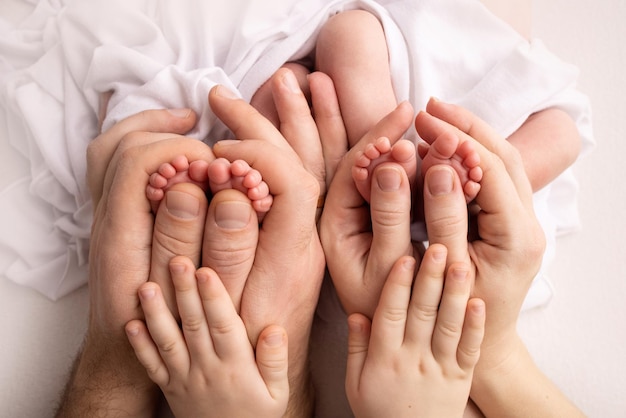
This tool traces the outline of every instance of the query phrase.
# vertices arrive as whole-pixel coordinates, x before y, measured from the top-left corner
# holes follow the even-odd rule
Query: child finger
[[[237,359],[253,355],[252,348],[249,341],[244,324],[236,310],[230,297],[217,273],[211,269],[205,267],[198,270],[196,274],[199,291],[213,347],[218,358],[222,360]]]
[[[465,370],[471,370],[478,362],[480,355],[480,347],[483,340],[485,328],[485,303],[481,299],[473,298],[468,302],[463,329],[457,352],[457,360],[460,367]]]
[[[444,283],[444,278],[447,255],[447,249],[444,245],[438,244],[431,244],[424,255],[417,273],[412,293],[411,301],[408,314],[406,338],[408,342],[416,344],[425,344],[430,348],[433,333],[437,319],[438,311],[441,300]]]
[[[196,362],[203,364],[205,359],[213,352],[208,325],[205,316],[203,305],[200,296],[196,279],[196,269],[191,259],[181,256],[177,256],[172,259],[169,266],[172,280],[174,286],[178,310],[180,315],[182,331],[186,342],[190,357]]]
[[[139,320],[133,320],[128,323],[125,328],[127,336],[138,360],[146,370],[147,374],[153,382],[163,388],[169,382],[169,373],[166,365],[163,361],[156,346],[151,337],[144,323]]]
[[[404,340],[407,322],[407,312],[409,305],[416,261],[411,256],[404,256],[397,260],[390,271],[380,297],[379,303],[372,322],[372,333],[370,341],[370,351],[376,353],[394,350],[402,345]]]
[[[181,331],[175,319],[167,306],[160,288],[157,284],[150,282],[146,282],[139,290],[139,296],[142,308],[144,312],[147,326],[153,341],[156,345],[161,356],[172,376],[186,374],[189,368],[189,357],[186,345]]]
[[[463,328],[466,310],[470,292],[471,284],[469,270],[464,264],[452,264],[449,269],[445,279],[445,284],[437,317],[437,321],[433,335],[432,346],[433,354],[437,360],[442,361],[452,360],[455,362],[459,342]]]

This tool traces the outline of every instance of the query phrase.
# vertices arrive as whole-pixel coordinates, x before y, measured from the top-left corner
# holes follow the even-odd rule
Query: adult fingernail
[[[176,191],[167,191],[165,198],[165,204],[170,214],[181,219],[191,219],[196,217],[199,215],[200,205],[199,199],[189,194]]]
[[[399,190],[402,179],[398,169],[394,168],[382,168],[377,171],[376,175],[377,183],[381,190],[386,191],[390,191]]]
[[[216,87],[215,94],[218,96],[229,99],[236,99],[238,98],[236,94],[229,89],[221,85],[220,85]]]
[[[250,204],[243,202],[220,202],[215,209],[215,219],[216,223],[220,228],[229,229],[241,229],[247,226],[251,220],[252,209]]]
[[[272,332],[264,338],[265,342],[268,346],[275,347],[282,345],[284,340],[285,336],[283,332]]]
[[[181,109],[167,109],[168,112],[175,117],[180,118],[187,118],[191,112],[191,109],[183,108]]]
[[[300,87],[296,78],[292,71],[286,71],[282,79],[283,84],[288,88],[291,92],[296,93],[300,92]]]
[[[431,168],[427,176],[427,184],[431,195],[436,196],[440,195],[449,194],[453,189],[454,179],[452,171],[451,173],[451,168],[443,166],[441,167],[435,167]]]

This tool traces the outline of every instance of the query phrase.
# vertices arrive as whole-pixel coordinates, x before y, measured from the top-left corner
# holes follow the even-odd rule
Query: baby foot
[[[371,195],[371,174],[376,167],[382,163],[387,162],[394,162],[400,164],[406,171],[409,181],[413,184],[415,179],[417,168],[417,162],[415,146],[410,140],[402,139],[392,145],[389,139],[385,137],[380,137],[373,143],[367,145],[364,150],[357,155],[352,171],[352,175],[357,189],[364,199],[369,203]]]
[[[164,198],[165,192],[168,188],[178,183],[187,182],[193,183],[206,190],[208,186],[208,175],[207,173],[208,163],[204,161],[197,161],[189,162],[186,156],[181,155],[176,157],[170,162],[162,164],[157,171],[150,176],[146,191],[147,198],[150,200],[153,212],[156,213],[161,200]]]
[[[263,180],[260,172],[254,169],[246,162],[242,160],[236,160],[231,162],[223,158],[218,158],[210,163],[207,170],[210,188],[213,194],[225,189],[233,189],[238,190],[245,194],[251,200],[252,206],[257,213],[260,222],[264,216],[270,209],[273,201],[273,197],[269,192],[269,187]]]
[[[421,172],[423,177],[430,167],[441,164],[447,164],[454,168],[460,179],[466,199],[468,203],[475,199],[480,189],[479,183],[482,179],[483,173],[480,165],[480,158],[471,141],[467,140],[463,141],[456,135],[446,132],[435,139],[432,144],[420,143],[418,147],[418,152],[422,160]]]

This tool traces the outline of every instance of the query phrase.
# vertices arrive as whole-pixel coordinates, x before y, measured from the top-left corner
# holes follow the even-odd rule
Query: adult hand
[[[409,182],[405,171],[395,164],[382,163],[373,170],[371,205],[367,204],[355,186],[351,171],[357,157],[365,147],[383,136],[388,137],[392,143],[400,139],[410,125],[413,116],[411,105],[403,103],[384,118],[353,147],[338,163],[326,200],[320,223],[320,235],[325,252],[334,256],[327,258],[327,265],[341,303],[348,314],[358,312],[372,318],[385,280],[396,260],[403,255],[415,255],[410,236],[411,204],[398,190],[402,190],[410,195]],[[331,148],[333,138],[322,141],[329,144],[324,150]],[[329,165],[338,159],[334,156]],[[330,154],[339,155],[338,150]]]
[[[470,396],[485,416],[583,416],[580,412],[538,368],[517,334],[516,325],[521,306],[529,287],[539,268],[545,245],[545,238],[533,210],[531,188],[518,152],[506,141],[495,133],[487,124],[465,109],[433,100],[427,107],[428,113],[420,113],[416,119],[416,127],[421,137],[429,143],[445,132],[463,136],[473,142],[480,154],[483,177],[477,198],[476,237],[467,243],[467,219],[459,221],[459,214],[466,211],[463,193],[458,177],[449,166],[432,167],[426,174],[424,199],[426,219],[430,242],[445,244],[449,251],[449,263],[469,260],[475,280],[472,295],[483,299],[486,305],[485,337],[481,349],[481,356],[475,371]]]
[[[212,110],[231,130],[240,141],[219,141],[213,148],[215,155],[230,160],[243,159],[261,173],[274,198],[272,207],[265,217],[258,233],[258,244],[250,229],[259,227],[248,221],[231,224],[235,228],[226,228],[217,218],[218,213],[227,213],[220,209],[222,204],[237,202],[238,207],[245,213],[243,197],[218,198],[223,192],[218,193],[210,204],[203,250],[203,265],[213,268],[221,278],[227,277],[227,288],[238,307],[251,341],[255,344],[261,331],[270,324],[284,326],[289,338],[289,369],[291,396],[289,413],[300,416],[311,406],[302,404],[307,402],[308,389],[307,360],[309,335],[324,270],[324,257],[317,233],[316,220],[317,205],[320,193],[320,178],[308,171],[308,160],[298,156],[294,149],[303,149],[309,142],[314,150],[319,144],[319,137],[304,95],[288,86],[282,78],[283,83],[273,92],[281,122],[282,133],[248,104],[236,98],[223,87],[216,87],[210,92],[209,99]],[[224,265],[222,249],[226,238],[241,238],[240,248],[256,248],[250,259],[254,262]],[[295,123],[288,122],[290,116]]]
[[[182,216],[185,206],[201,210],[203,194],[198,188],[181,187],[173,190],[180,194],[167,195],[161,219],[169,218],[169,230],[162,229],[165,222],[156,222],[144,193],[149,176],[161,163],[170,159],[173,144],[177,144],[177,153],[184,153],[191,159],[212,159],[213,155],[208,147],[199,141],[187,139],[179,135],[191,129],[195,122],[195,116],[190,110],[151,110],[129,117],[95,139],[88,148],[88,181],[94,205],[94,218],[91,238],[89,283],[90,289],[90,310],[88,330],[83,349],[78,359],[59,413],[62,416],[84,416],[107,411],[126,411],[129,416],[149,416],[154,409],[156,392],[135,358],[124,332],[124,325],[131,319],[142,318],[137,292],[141,284],[149,280],[151,271],[156,272],[159,266],[151,266],[152,251],[173,251],[186,255],[180,248],[181,243],[189,242],[188,230],[202,229],[203,217]],[[188,228],[195,221],[195,227]]]
[[[467,242],[468,227],[467,218],[458,216],[466,210],[465,202],[454,198],[460,188],[458,178],[449,167],[439,166],[427,172],[424,201],[430,243],[443,243],[449,250],[449,262],[471,262],[475,277],[473,295],[486,301],[488,312],[484,348],[514,334],[519,312],[528,289],[540,266],[545,244],[543,232],[534,213],[531,188],[524,171],[524,166],[516,149],[492,130],[487,124],[463,108],[431,100],[427,108],[428,113],[422,112],[416,118],[416,128],[423,139],[430,142],[445,132],[451,132],[473,142],[479,153],[484,174],[476,203],[479,209],[476,217],[477,239]],[[501,359],[490,357],[490,361],[497,362]]]

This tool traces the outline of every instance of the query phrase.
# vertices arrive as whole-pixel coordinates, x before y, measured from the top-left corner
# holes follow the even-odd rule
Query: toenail
[[[171,215],[184,219],[189,219],[197,217],[199,215],[200,205],[199,199],[189,194],[176,191],[168,191],[165,197],[167,209]]]

